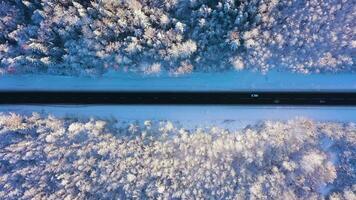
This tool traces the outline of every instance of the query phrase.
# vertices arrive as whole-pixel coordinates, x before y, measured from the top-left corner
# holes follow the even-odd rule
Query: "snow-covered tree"
[[[284,1],[274,0],[253,0],[247,1],[219,0],[215,1],[207,0],[182,1],[174,0],[123,0],[119,1],[109,0],[72,0],[16,0],[0,2],[0,65],[1,73],[45,73],[79,75],[100,75],[111,69],[138,72],[143,63],[160,63],[162,70],[176,72],[182,63],[190,63],[194,71],[220,71],[226,69],[250,69],[266,72],[273,68],[304,73],[309,73],[355,71],[355,37],[355,3],[350,0],[311,0],[307,1],[291,0]],[[188,70],[184,73],[192,72]]]
[[[142,120],[130,121],[105,120],[93,118],[89,119],[72,117],[60,118],[35,113],[29,116],[12,113],[0,113],[0,199],[129,199],[133,198],[142,199],[210,199],[349,199],[355,199],[355,152],[356,142],[355,137],[356,127],[355,123],[328,122],[318,122],[305,119],[297,119],[286,121],[267,121],[249,125],[241,129],[228,129],[220,124],[215,126],[198,125],[194,128],[189,128],[179,122]]]

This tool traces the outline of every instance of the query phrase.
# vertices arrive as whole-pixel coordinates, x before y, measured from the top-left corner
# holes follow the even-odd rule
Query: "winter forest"
[[[0,199],[69,199],[229,199],[320,200],[324,199],[337,200],[356,200],[356,175],[355,170],[356,126],[354,122],[321,121],[299,118],[288,120],[267,120],[250,124],[242,128],[228,128],[226,123],[206,126],[199,124],[189,128],[188,123],[166,120],[124,120],[119,118],[103,119],[98,118],[58,117],[54,115],[35,113],[27,115],[12,113],[1,113],[0,118]],[[123,118],[126,113],[119,113]]]
[[[89,105],[0,105],[0,200],[44,200],[129,199],[188,200],[192,199],[251,200],[356,200],[356,107],[250,106],[156,106]],[[104,91],[178,91],[253,91],[257,90],[280,91],[339,91],[356,92],[356,0],[0,0],[0,91],[35,90]]]
[[[252,70],[265,73],[272,69],[306,74],[327,72],[336,73],[346,72],[351,73],[355,72],[355,50],[356,46],[355,31],[356,6],[354,0],[204,0],[2,0],[0,4],[0,74],[26,74],[39,73],[76,76],[80,75],[99,76],[110,70],[128,72],[136,72],[144,74],[158,74],[162,72],[178,75],[197,71],[204,72],[215,72],[227,70]]]

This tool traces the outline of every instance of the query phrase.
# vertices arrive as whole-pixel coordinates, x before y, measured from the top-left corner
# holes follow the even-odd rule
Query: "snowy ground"
[[[300,117],[321,121],[356,122],[356,107],[318,107],[312,106],[308,107],[304,106],[295,107],[291,106],[205,106],[176,106],[172,105],[168,106],[141,106],[135,105],[131,106],[105,105],[64,105],[6,105],[0,107],[0,112],[11,112],[29,115],[35,112],[46,114],[52,114],[59,117],[90,118],[88,117],[107,119],[114,119],[126,121],[130,121],[139,120],[137,121],[152,120],[158,121],[167,120],[180,122],[189,127],[208,125],[221,125],[227,128],[240,128],[252,123],[269,120],[285,120]]]
[[[0,199],[173,199],[237,199],[322,199],[328,197],[332,199],[355,199],[356,181],[355,173],[356,125],[356,108],[348,107],[254,107],[232,106],[47,106],[0,106],[0,144]],[[40,114],[30,114],[36,111]]]
[[[231,72],[213,73],[193,73],[189,75],[182,75],[177,77],[162,74],[158,76],[145,76],[136,74],[113,72],[106,74],[99,78],[85,77],[54,76],[46,75],[12,75],[0,76],[0,90],[76,90],[80,91],[85,90],[100,90],[123,91],[161,91],[165,90],[172,91],[251,91],[255,90],[278,91],[313,91],[318,90],[341,91],[356,91],[356,75],[339,73],[335,74],[326,73],[320,74],[300,74],[296,73],[271,71],[265,75],[257,72],[245,71],[240,72],[230,71]]]

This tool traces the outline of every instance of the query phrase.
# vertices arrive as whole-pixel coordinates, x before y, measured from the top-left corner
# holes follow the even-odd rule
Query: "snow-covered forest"
[[[274,120],[251,124],[241,129],[233,130],[220,126],[188,128],[178,122],[149,120],[123,121],[114,118],[110,119],[65,117],[58,117],[34,113],[30,115],[11,113],[0,113],[0,199],[282,199],[313,199],[352,200],[356,199],[356,175],[355,170],[356,124],[352,122],[320,122],[301,118],[287,121]]]
[[[0,199],[18,200],[25,199],[194,199],[267,199],[288,200],[305,199],[356,200],[356,124],[354,108],[303,108],[248,108],[224,107],[212,108],[208,106],[183,108],[178,106],[140,108],[131,106],[101,108],[93,106],[37,106],[27,107],[5,105],[0,108]],[[127,91],[260,91],[356,91],[356,0],[0,0],[0,90],[14,91],[18,90]]]
[[[173,74],[183,74],[195,71],[223,71],[228,69],[241,70],[248,69],[264,73],[272,69],[304,73],[339,72],[355,72],[355,52],[356,45],[355,30],[356,6],[354,0],[1,0],[0,5],[0,74],[15,74],[40,73],[60,75],[100,75],[110,70],[139,72],[146,74],[158,74],[162,72]]]

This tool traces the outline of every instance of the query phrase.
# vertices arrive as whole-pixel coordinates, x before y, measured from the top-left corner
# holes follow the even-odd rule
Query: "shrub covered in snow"
[[[13,0],[0,2],[0,73],[44,73],[78,75],[84,74],[99,75],[110,69],[129,71],[142,71],[142,65],[153,66],[145,68],[149,74],[164,70],[175,74],[188,73],[194,70],[203,71],[219,71],[225,69],[252,69],[265,72],[272,68],[295,71],[305,73],[327,71],[335,72],[346,71],[355,71],[355,26],[356,8],[353,0],[310,0],[306,1],[296,0],[183,0],[86,0]]]
[[[34,114],[30,116],[2,113],[0,117],[0,199],[175,199],[322,199],[326,197],[333,199],[354,199],[356,186],[355,159],[356,137],[356,125],[352,123],[315,122],[303,119],[298,119],[284,122],[276,121],[268,121],[248,126],[244,129],[230,130],[218,127],[187,129],[175,122],[157,121],[116,122],[112,120],[64,118]]]

